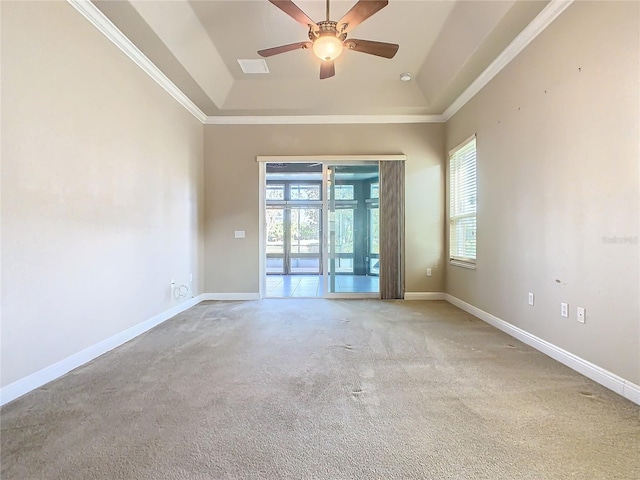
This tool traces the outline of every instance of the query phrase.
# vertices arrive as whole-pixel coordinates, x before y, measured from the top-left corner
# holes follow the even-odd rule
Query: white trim
[[[453,156],[456,153],[461,149],[465,147],[471,142],[475,140],[476,140],[477,143],[477,138],[476,133],[473,133],[473,134],[464,140],[456,146],[449,151],[449,157]]]
[[[258,292],[256,293],[205,293],[201,295],[202,301],[241,301],[260,300],[260,293]]]
[[[573,0],[551,0],[548,4],[495,59],[443,113],[444,121],[446,122],[480,91],[485,86],[546,28],[565,10],[572,4]]]
[[[211,125],[292,125],[299,124],[303,125],[320,124],[404,124],[427,123],[442,123],[447,119],[442,115],[296,115],[292,116],[208,116],[203,123]]]
[[[322,254],[321,258],[322,266],[322,292],[329,292],[329,268],[330,264],[329,251],[329,204],[327,188],[328,188],[330,177],[329,162],[322,162],[322,187],[323,191],[322,200]]]
[[[625,380],[623,396],[634,403],[640,405],[640,386],[633,383]]]
[[[442,114],[420,115],[306,115],[284,116],[207,116],[165,75],[89,0],[66,0],[88,20],[185,108],[204,124],[218,125],[231,124],[271,124],[275,125],[290,124],[380,124],[403,123],[442,123],[447,121],[456,113],[488,83],[571,4],[574,0],[552,0],[540,13]]]
[[[55,363],[4,387],[0,391],[0,405],[3,405],[64,375],[72,370],[85,364],[111,350],[118,347],[184,311],[203,301],[203,295],[199,295],[128,329]]]
[[[106,37],[112,42],[177,101],[202,123],[205,123],[207,116],[152,62],[89,0],[66,0],[72,6],[102,33]]]
[[[547,355],[561,363],[615,392],[633,402],[640,405],[640,387],[631,382],[571,353],[501,319],[459,299],[447,293],[444,297],[448,302],[486,322],[504,332]]]
[[[98,343],[0,389],[0,405],[3,405],[54,380],[146,332],[156,326],[203,301],[212,300],[260,300],[260,293],[210,293],[199,295],[122,332]],[[640,406],[640,386],[622,378],[575,355],[533,335],[451,295],[440,292],[405,292],[405,300],[444,300],[473,315],[591,379],[619,394]],[[332,298],[353,298],[355,297],[346,295]]]
[[[259,223],[258,227],[259,237],[259,247],[258,251],[259,259],[258,258],[260,279],[259,292],[260,298],[264,298],[266,294],[266,231],[266,220],[265,216],[266,204],[266,163],[259,163],[259,183],[258,187],[259,197],[259,217],[258,219]]]
[[[477,269],[476,265],[475,260],[471,261],[462,260],[455,258],[451,258],[450,257],[449,262],[450,265],[468,269],[472,270],[476,270]]]
[[[485,86],[571,4],[574,0],[552,0],[532,21],[445,111],[441,114],[405,115],[304,115],[280,116],[207,116],[154,64],[89,0],[66,0],[70,4],[88,20],[104,35],[117,46],[155,81],[203,124],[216,125],[231,125],[250,124],[261,125],[270,124],[275,125],[308,124],[390,124],[445,123]]]
[[[445,300],[447,295],[443,292],[404,292],[404,300],[410,301],[419,300]]]
[[[407,156],[403,154],[393,155],[381,155],[373,154],[371,155],[312,155],[290,156],[268,156],[260,155],[256,156],[256,162],[279,163],[344,163],[370,161],[407,161]]]

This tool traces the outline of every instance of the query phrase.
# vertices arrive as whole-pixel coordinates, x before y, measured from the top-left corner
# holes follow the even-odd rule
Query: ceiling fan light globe
[[[324,61],[332,61],[338,57],[342,53],[343,47],[342,41],[334,35],[322,35],[313,41],[313,51],[317,57]]]

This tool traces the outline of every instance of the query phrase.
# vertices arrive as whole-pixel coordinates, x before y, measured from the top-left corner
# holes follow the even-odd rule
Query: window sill
[[[474,263],[462,261],[460,260],[450,259],[450,265],[456,266],[472,270],[476,270],[476,264]]]

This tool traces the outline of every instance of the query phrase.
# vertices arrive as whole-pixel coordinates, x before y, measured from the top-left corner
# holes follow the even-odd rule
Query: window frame
[[[448,241],[449,259],[449,264],[471,269],[475,269],[477,260],[477,151],[477,136],[474,134],[449,151],[449,174],[448,178],[449,196],[449,237]],[[471,143],[474,143],[473,150],[473,190],[471,194],[468,193],[463,197],[461,193],[457,191],[453,181],[453,177],[460,167],[462,158],[455,155],[467,149]],[[454,241],[456,228],[460,221],[469,219],[473,218],[475,222],[475,243],[473,251],[473,257],[460,255],[460,248],[455,249]],[[466,211],[462,213],[454,212],[455,206],[460,204],[460,199],[471,195],[475,197],[475,202],[473,206],[473,211]]]

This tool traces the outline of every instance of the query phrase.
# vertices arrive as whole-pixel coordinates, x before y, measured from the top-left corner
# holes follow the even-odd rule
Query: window
[[[372,183],[370,186],[370,198],[373,199],[378,199],[379,197],[379,183]]]
[[[266,191],[266,200],[284,200],[284,185],[280,184],[267,184]]]
[[[335,196],[336,200],[354,200],[354,185],[350,184],[344,184],[342,185],[335,185]]]
[[[476,167],[476,139],[475,135],[450,151],[450,177],[449,181],[450,197],[450,260],[452,264],[474,268],[476,261],[476,216],[477,202]]]
[[[320,191],[321,189],[320,184],[311,184],[307,185],[303,184],[290,184],[290,200],[320,200]]]

